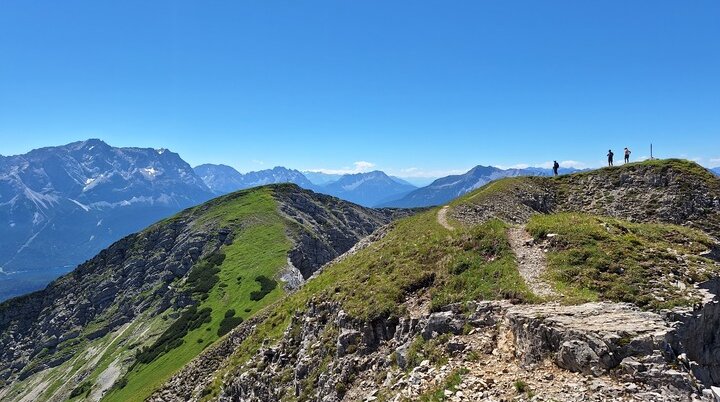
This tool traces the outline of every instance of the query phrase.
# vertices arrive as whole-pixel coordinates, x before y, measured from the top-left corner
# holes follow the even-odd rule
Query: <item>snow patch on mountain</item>
[[[74,203],[87,212],[89,212],[90,208],[87,206],[83,204],[78,201],[73,199],[69,199],[70,201]]]
[[[23,192],[25,196],[37,206],[43,209],[47,209],[57,204],[59,196],[51,194],[44,194],[34,191],[26,186]]]

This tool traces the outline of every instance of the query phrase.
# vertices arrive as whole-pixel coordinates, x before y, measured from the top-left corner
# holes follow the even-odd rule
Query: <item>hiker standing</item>
[[[553,172],[554,176],[558,176],[558,170],[560,166],[558,162],[556,161],[554,161],[553,168]]]
[[[629,163],[629,160],[631,152],[627,147],[625,148],[624,149],[624,163]]]
[[[613,166],[613,161],[614,153],[611,151],[613,150],[608,150],[608,155],[607,153],[608,161],[608,166],[611,167]]]

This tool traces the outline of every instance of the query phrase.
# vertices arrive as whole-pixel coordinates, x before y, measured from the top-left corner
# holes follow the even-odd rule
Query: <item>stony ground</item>
[[[672,369],[661,354],[663,339],[672,330],[660,315],[640,311],[628,304],[592,303],[576,306],[563,306],[555,303],[516,307],[506,303],[481,303],[474,314],[470,314],[470,322],[482,323],[466,333],[456,334],[444,340],[439,363],[437,351],[414,367],[405,368],[394,366],[379,381],[375,371],[360,374],[353,387],[341,400],[348,401],[498,401],[712,401],[711,391],[695,389],[690,374]],[[424,304],[413,302],[414,313]],[[389,353],[392,349],[383,348],[375,353]],[[427,325],[433,325],[432,315]]]

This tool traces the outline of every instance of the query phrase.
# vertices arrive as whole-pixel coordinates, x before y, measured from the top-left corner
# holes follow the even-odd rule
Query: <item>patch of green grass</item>
[[[718,268],[711,261],[696,256],[712,244],[711,238],[698,231],[676,225],[631,223],[623,220],[576,213],[533,216],[527,226],[528,231],[538,240],[550,233],[557,234],[548,253],[548,273],[557,290],[564,294],[569,301],[577,303],[599,299],[634,303],[641,307],[649,309],[659,309],[691,304],[695,301],[675,285],[679,280],[689,287],[696,282],[708,279]]]
[[[220,324],[219,328],[217,332],[218,336],[222,336],[226,334],[241,323],[243,322],[243,318],[235,316],[235,309],[231,309],[226,312],[224,317]]]
[[[89,395],[92,386],[89,382],[84,382],[80,384],[70,392],[69,399],[73,399],[82,395],[86,397]]]
[[[183,338],[187,335],[188,332],[197,329],[202,325],[211,321],[210,315],[213,309],[206,307],[198,310],[196,306],[191,306],[183,312],[180,317],[150,346],[138,351],[133,368],[138,364],[148,364],[163,354],[168,352],[175,348],[182,346],[184,342]]]
[[[219,266],[223,263],[225,256],[222,252],[212,254],[207,259],[197,262],[192,268],[188,274],[186,281],[186,286],[189,288],[193,295],[205,295],[219,282],[219,276],[217,275],[220,271]]]
[[[444,353],[444,346],[450,338],[450,334],[445,334],[433,339],[425,340],[421,335],[415,338],[408,349],[407,354],[407,370],[409,371],[418,366],[423,360],[427,360],[434,365],[441,365],[447,363],[448,359],[446,353]]]
[[[466,375],[469,371],[465,368],[458,368],[451,372],[441,385],[420,395],[418,400],[422,402],[439,402],[448,400],[449,398],[445,396],[445,391],[448,390],[454,392],[458,391],[457,387],[462,383],[462,376]]]
[[[524,393],[529,391],[529,387],[527,383],[521,379],[517,379],[513,384],[513,385],[515,389],[518,393]]]
[[[436,310],[443,306],[456,302],[483,299],[507,299],[523,301],[535,300],[533,296],[529,293],[523,281],[519,275],[512,251],[506,236],[507,226],[499,220],[494,220],[485,224],[468,229],[468,232],[455,241],[454,245],[457,250],[452,258],[447,275],[432,294],[431,309]]]

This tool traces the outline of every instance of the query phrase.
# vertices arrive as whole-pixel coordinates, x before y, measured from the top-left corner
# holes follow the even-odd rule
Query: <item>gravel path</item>
[[[532,237],[527,232],[524,226],[512,226],[508,231],[508,240],[515,254],[519,272],[533,293],[541,297],[555,297],[559,295],[542,278],[543,273],[547,270],[546,257],[541,247],[535,244]]]
[[[437,218],[438,223],[445,228],[450,231],[454,230],[454,227],[449,224],[447,220],[447,214],[449,206],[444,206],[438,211]]]

